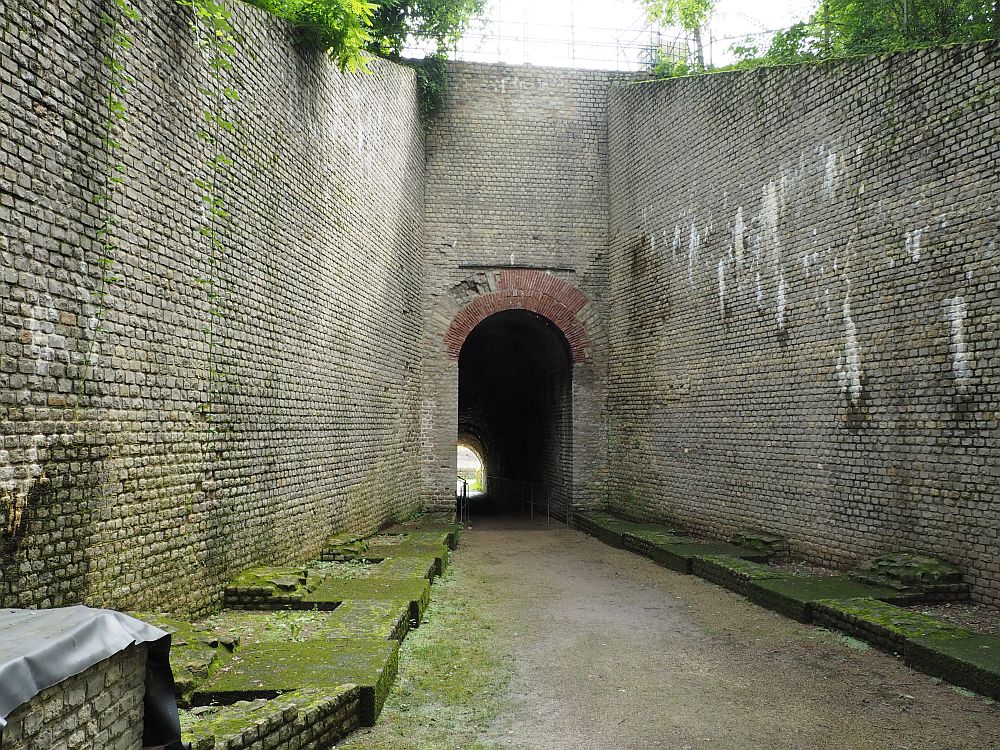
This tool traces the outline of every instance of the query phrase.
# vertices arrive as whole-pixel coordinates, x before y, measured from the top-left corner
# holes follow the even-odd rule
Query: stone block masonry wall
[[[790,536],[793,552],[839,566],[895,548],[935,554],[968,570],[975,597],[1000,602],[1000,494],[1000,362],[998,138],[1000,134],[1000,45],[990,44],[615,87],[610,104],[612,250],[609,395],[613,509],[637,516],[675,519],[699,531],[722,536],[742,527],[756,527]]]
[[[549,273],[583,293],[587,305],[576,317],[586,323],[587,357],[573,368],[573,466],[564,468],[563,476],[571,476],[574,501],[585,504],[599,495],[604,472],[603,394],[606,363],[604,341],[604,292],[607,282],[607,87],[612,75],[606,72],[452,63],[447,101],[443,113],[431,122],[427,142],[426,234],[425,245],[428,267],[427,325],[424,338],[425,382],[421,413],[421,432],[425,491],[443,505],[454,504],[455,446],[458,430],[457,349],[449,355],[448,329],[462,309],[507,288],[503,272],[513,267]]]
[[[341,75],[321,53],[302,47],[288,26],[239,2],[232,5],[242,42],[226,79],[241,99],[227,105],[236,129],[225,148],[234,163],[212,188],[230,215],[218,223],[224,248],[214,253],[201,232],[210,216],[193,179],[213,177],[205,162],[217,153],[197,135],[206,126],[204,89],[213,86],[206,57],[194,43],[191,11],[170,0],[134,0],[142,20],[129,26],[135,49],[118,55],[133,83],[124,99],[129,120],[121,134],[125,184],[109,207],[116,226],[103,322],[95,294],[103,274],[99,231],[105,210],[90,201],[105,185],[110,163],[100,140],[107,113],[109,29],[98,20],[116,4],[99,0],[4,3],[0,36],[0,340],[0,497],[3,520],[16,532],[2,536],[0,602],[21,606],[53,606],[78,602],[121,608],[203,611],[219,602],[225,580],[250,565],[315,557],[328,533],[343,528],[364,532],[420,507],[418,419],[422,316],[423,138],[412,71],[374,60],[371,74]],[[210,312],[209,291],[217,294],[218,317]]]
[[[0,738],[4,750],[51,750],[56,747],[71,750],[139,750],[142,746],[146,659],[146,646],[133,646],[40,693],[32,700],[12,712]]]

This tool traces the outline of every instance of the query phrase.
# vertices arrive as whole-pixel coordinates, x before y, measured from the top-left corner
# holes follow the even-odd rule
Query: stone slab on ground
[[[780,580],[793,578],[792,574],[781,571],[767,565],[741,558],[724,555],[696,556],[691,562],[691,572],[695,575],[747,597],[750,583],[760,580]]]
[[[663,566],[680,573],[691,574],[693,560],[699,557],[712,557],[725,556],[739,558],[761,563],[766,560],[766,554],[722,542],[715,543],[711,542],[704,543],[680,537],[667,538],[662,541],[653,541],[647,536],[627,534],[624,537],[624,548],[645,556]]]
[[[425,578],[432,582],[441,572],[442,559],[432,554],[425,555],[413,554],[415,555],[387,558],[377,564],[379,576],[395,578]]]
[[[218,674],[195,693],[195,701],[199,704],[231,704],[240,700],[269,699],[299,689],[336,690],[349,683],[360,687],[361,723],[371,726],[379,714],[397,674],[399,643],[392,639],[317,639],[300,642],[257,644],[241,648]]]
[[[427,534],[436,533],[438,539],[442,533],[445,542],[452,550],[457,549],[463,527],[454,521],[454,513],[430,513],[407,521],[399,523],[387,528],[382,532],[387,534],[410,533],[417,532],[421,534]]]
[[[753,602],[803,623],[810,623],[812,619],[812,603],[822,600],[840,600],[864,598],[871,598],[890,601],[899,594],[890,588],[873,586],[859,582],[848,576],[809,576],[784,579],[750,581],[747,586],[747,596]]]
[[[818,625],[833,628],[892,653],[902,653],[909,639],[929,636],[955,638],[971,637],[971,632],[935,618],[885,602],[870,598],[842,600],[822,600],[811,603],[813,622]]]
[[[324,632],[329,637],[360,638],[378,638],[402,641],[409,631],[411,619],[411,602],[404,599],[397,600],[353,599],[342,603],[331,613]]]
[[[1000,637],[976,634],[963,638],[952,638],[937,636],[930,636],[908,639],[903,649],[903,659],[908,666],[944,680],[952,684],[1000,701]]]
[[[434,576],[442,575],[447,569],[450,559],[450,550],[447,545],[399,540],[381,539],[377,541],[373,539],[361,559],[371,562],[376,563],[391,559],[410,557],[432,557],[436,560]]]
[[[285,694],[274,700],[241,701],[227,706],[204,706],[180,713],[183,741],[191,744],[191,750],[307,750],[325,750],[361,726],[361,690],[358,686],[348,684],[325,690],[300,690]]]
[[[342,603],[332,611],[290,610],[282,611],[258,611],[228,610],[211,616],[199,625],[211,630],[221,637],[238,638],[241,644],[248,645],[331,638],[335,639],[352,637],[402,640],[409,630],[410,604],[406,599],[394,600],[355,600]]]
[[[596,511],[574,513],[573,524],[576,528],[597,538],[609,545],[620,548],[624,545],[623,535],[631,532],[648,531],[669,534],[673,531],[670,527],[659,524],[632,522],[607,513]]]
[[[430,582],[425,579],[412,578],[396,579],[379,577],[358,579],[326,579],[317,588],[302,599],[302,605],[307,608],[315,606],[321,609],[333,609],[342,603],[353,600],[402,600],[408,602],[410,618],[414,625],[419,624],[429,603],[430,591]]]

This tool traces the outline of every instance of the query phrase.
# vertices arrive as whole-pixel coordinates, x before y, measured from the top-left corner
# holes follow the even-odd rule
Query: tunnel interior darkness
[[[561,331],[543,316],[523,310],[511,310],[493,314],[478,325],[468,336],[459,355],[459,443],[481,445],[480,454],[484,462],[489,511],[520,512],[526,500],[534,499],[538,513],[548,501],[553,516],[563,518],[569,504],[572,473],[572,365],[569,345]]]

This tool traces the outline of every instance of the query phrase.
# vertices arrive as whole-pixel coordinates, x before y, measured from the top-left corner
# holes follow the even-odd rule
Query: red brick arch
[[[546,318],[560,329],[569,343],[573,363],[585,362],[588,339],[584,324],[576,317],[587,304],[587,298],[578,289],[551,275],[537,270],[517,269],[500,272],[498,282],[498,291],[476,297],[458,312],[445,335],[449,358],[457,359],[467,337],[477,325],[495,313],[510,310],[524,310],[536,313]]]

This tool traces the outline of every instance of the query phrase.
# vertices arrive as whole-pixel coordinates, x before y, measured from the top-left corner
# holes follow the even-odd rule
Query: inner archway
[[[463,343],[459,358],[459,435],[476,435],[487,457],[486,485],[490,512],[547,514],[564,519],[569,504],[572,481],[572,352],[564,333],[545,316],[525,310],[505,310],[488,316],[473,329]]]

